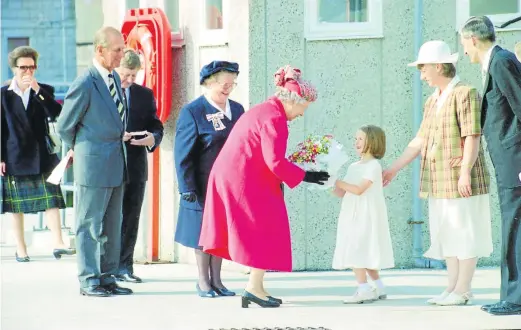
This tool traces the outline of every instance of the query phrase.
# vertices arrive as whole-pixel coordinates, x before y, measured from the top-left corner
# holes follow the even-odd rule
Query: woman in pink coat
[[[287,122],[303,115],[310,103],[315,101],[317,97],[316,90],[309,82],[302,80],[300,70],[287,66],[277,71],[274,78],[277,89],[275,96],[247,111],[235,125],[213,166],[209,179],[199,245],[203,247],[203,251],[251,267],[250,279],[242,298],[242,307],[247,307],[251,301],[263,307],[279,307],[282,301],[269,295],[264,289],[263,280],[265,270],[292,271],[292,253],[289,220],[280,183],[285,183],[292,189],[303,181],[322,185],[330,176],[325,172],[306,172],[286,159],[288,132]]]

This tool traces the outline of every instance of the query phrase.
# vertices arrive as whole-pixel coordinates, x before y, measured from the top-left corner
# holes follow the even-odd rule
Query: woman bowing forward
[[[264,289],[263,280],[265,270],[292,271],[292,253],[289,220],[280,184],[285,183],[292,189],[303,181],[321,184],[330,177],[326,172],[306,172],[286,159],[286,153],[288,134],[288,122],[302,116],[310,104],[316,100],[317,96],[316,90],[309,82],[302,80],[300,70],[287,66],[275,73],[276,94],[265,102],[252,108],[239,120],[214,164],[209,180],[200,244],[205,252],[251,267],[250,279],[242,298],[242,307],[248,307],[251,301],[263,307],[279,307],[282,301],[269,295]]]

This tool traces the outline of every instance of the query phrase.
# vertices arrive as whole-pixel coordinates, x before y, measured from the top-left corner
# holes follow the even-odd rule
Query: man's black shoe
[[[124,275],[119,275],[115,276],[116,280],[124,282],[137,283],[142,283],[142,279],[138,277],[133,274],[122,274]]]
[[[80,294],[84,296],[99,297],[107,297],[111,295],[111,293],[105,288],[101,286],[93,285],[95,286],[84,287],[86,288],[80,288]]]
[[[521,305],[510,303],[505,301],[501,301],[501,302],[491,306],[487,309],[485,311],[493,315],[521,315]]]
[[[121,287],[115,283],[110,283],[112,284],[104,285],[103,288],[105,289],[109,292],[114,295],[128,295],[133,293],[132,289]]]

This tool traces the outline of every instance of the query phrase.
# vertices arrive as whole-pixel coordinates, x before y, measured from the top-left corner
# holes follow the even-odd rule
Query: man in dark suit
[[[140,69],[141,65],[139,56],[132,49],[125,49],[120,65],[116,70],[121,78],[124,100],[129,110],[127,130],[134,137],[127,144],[127,152],[128,180],[124,187],[123,208],[123,219],[121,233],[121,248],[118,274],[116,278],[121,281],[139,283],[143,281],[133,273],[133,255],[138,233],[140,214],[143,201],[148,173],[147,151],[152,153],[161,142],[163,135],[163,126],[157,115],[156,103],[151,89],[134,83],[137,73]]]
[[[479,63],[481,67],[483,83],[482,118],[483,130],[493,165],[495,169],[502,221],[501,282],[500,302],[495,304],[482,306],[482,310],[495,315],[508,315],[521,314],[521,161],[521,64],[512,52],[503,49],[495,44],[495,33],[493,23],[485,16],[471,18],[466,22],[461,30],[461,42],[465,52],[469,56],[471,63]]]
[[[122,215],[123,189],[127,174],[125,141],[131,138],[126,132],[127,115],[123,100],[119,75],[113,71],[120,63],[125,45],[123,37],[117,29],[110,27],[104,27],[97,32],[94,38],[95,55],[92,66],[74,81],[67,93],[61,114],[57,122],[57,131],[64,142],[74,150],[74,179],[78,203],[75,208],[77,257],[81,295],[103,297],[114,295],[132,294],[132,290],[118,286],[115,281],[119,263]]]

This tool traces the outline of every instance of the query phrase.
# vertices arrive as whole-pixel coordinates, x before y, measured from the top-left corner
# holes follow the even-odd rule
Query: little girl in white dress
[[[334,194],[343,198],[338,223],[336,246],[333,261],[333,268],[341,270],[349,268],[353,270],[358,284],[358,288],[354,295],[345,300],[344,303],[363,303],[386,298],[385,288],[379,276],[379,269],[394,268],[394,258],[382,181],[382,168],[378,160],[385,155],[385,133],[381,128],[370,125],[360,128],[356,134],[355,149],[362,159],[350,165],[344,180],[337,180],[335,185]],[[375,289],[367,283],[367,274],[374,281]]]

